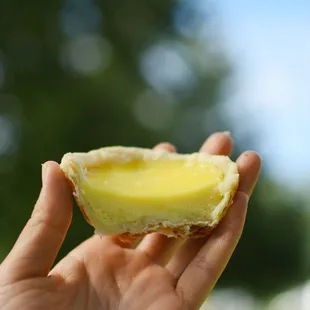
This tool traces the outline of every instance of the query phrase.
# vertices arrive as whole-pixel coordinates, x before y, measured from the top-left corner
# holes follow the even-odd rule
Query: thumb
[[[58,164],[54,162],[47,162],[42,167],[42,176],[43,186],[38,200],[31,216],[10,253],[3,263],[1,267],[7,271],[5,282],[10,283],[24,279],[29,278],[47,275],[59,251],[71,222],[72,214],[72,192]]]

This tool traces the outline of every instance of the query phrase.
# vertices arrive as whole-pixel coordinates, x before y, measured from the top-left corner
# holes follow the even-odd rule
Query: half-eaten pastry
[[[68,153],[63,156],[60,167],[72,185],[75,198],[88,223],[94,227],[96,233],[100,235],[120,235],[123,239],[139,237],[152,232],[158,232],[170,237],[182,238],[187,237],[202,237],[208,235],[218,224],[225,215],[232,201],[238,187],[239,177],[237,165],[226,156],[210,155],[206,153],[179,154],[161,150],[154,150],[132,147],[106,147],[86,153]]]

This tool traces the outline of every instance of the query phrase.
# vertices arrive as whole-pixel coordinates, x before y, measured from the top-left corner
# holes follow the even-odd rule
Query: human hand
[[[95,235],[90,238],[73,250],[52,269],[53,264],[71,222],[72,214],[72,192],[58,164],[53,162],[45,163],[42,172],[43,185],[40,196],[31,217],[19,237],[12,250],[0,266],[0,309],[5,310],[42,310],[103,310],[107,309],[130,310],[156,310],[160,309],[179,310],[189,310],[198,309],[217,281],[234,251],[243,229],[249,197],[255,185],[259,174],[261,163],[259,156],[253,152],[245,152],[237,160],[240,177],[240,184],[233,203],[224,219],[209,237],[199,239],[177,240],[156,233],[145,236],[137,247],[123,243],[115,236],[100,237]],[[218,133],[211,136],[200,149],[209,153],[228,155],[232,152],[232,142],[229,136],[223,133]],[[173,145],[162,144],[156,147],[174,151]]]

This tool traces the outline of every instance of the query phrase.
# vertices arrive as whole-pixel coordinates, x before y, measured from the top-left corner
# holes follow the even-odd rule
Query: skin
[[[41,309],[86,310],[116,309],[121,310],[156,310],[160,309],[183,310],[198,309],[213,288],[229,260],[240,238],[244,225],[249,198],[255,186],[261,167],[261,160],[255,152],[248,151],[240,155],[237,161],[240,177],[240,184],[233,203],[224,219],[208,238],[181,240],[171,239],[156,233],[146,236],[138,245],[122,243],[116,236],[100,238],[94,235],[72,251],[53,268],[52,266],[70,225],[72,216],[72,192],[56,162],[48,162],[43,165],[42,174],[43,186],[38,200],[31,216],[11,251],[0,266],[0,309],[5,310],[14,310],[18,309],[31,310]],[[199,151],[217,154],[230,155],[232,151],[232,139],[225,133],[216,133],[209,137]],[[155,147],[175,152],[174,147],[166,142]]]

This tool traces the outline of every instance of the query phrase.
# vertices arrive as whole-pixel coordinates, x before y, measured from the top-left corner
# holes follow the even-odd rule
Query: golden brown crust
[[[93,226],[89,218],[86,213],[84,208],[80,202],[78,202],[77,198],[76,200],[77,204],[83,215],[88,224],[91,224],[89,225]]]
[[[67,181],[73,192],[74,198],[75,196],[75,200],[80,210],[83,215],[84,219],[86,220],[89,225],[93,226],[89,218],[86,213],[85,209],[81,202],[75,194],[75,189],[74,182],[65,176]]]
[[[208,236],[216,226],[212,227],[209,226],[205,227],[201,227],[194,225],[193,224],[190,228],[191,234],[188,235],[182,226],[176,228],[164,227],[162,225],[158,225],[162,227],[160,227],[160,232],[159,229],[151,229],[144,233],[138,234],[134,234],[134,235],[127,233],[123,233],[119,235],[118,236],[118,237],[122,242],[127,243],[132,243],[143,237],[148,234],[158,232],[165,235],[165,230],[168,235],[173,237],[174,238],[182,239],[187,238],[200,238]]]

